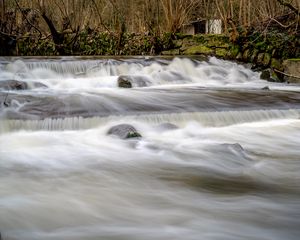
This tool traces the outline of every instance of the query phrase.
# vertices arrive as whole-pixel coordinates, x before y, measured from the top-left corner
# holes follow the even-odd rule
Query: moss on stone
[[[238,45],[231,45],[229,49],[228,56],[229,58],[234,59],[237,57],[240,52],[240,49]]]
[[[281,70],[279,71],[283,71],[283,69],[282,62],[279,60],[275,58],[272,58],[271,61],[271,68]]]
[[[259,64],[263,64],[264,53],[259,53],[257,59],[257,63]]]
[[[201,45],[196,45],[198,46],[194,46],[187,48],[184,52],[184,54],[191,55],[201,55],[199,54],[208,55],[212,55],[214,54],[214,50],[208,47]]]
[[[293,58],[291,59],[287,59],[288,61],[292,61],[296,62],[300,61],[300,58]]]
[[[265,53],[263,59],[263,65],[265,66],[269,66],[269,65],[271,61],[271,55],[269,53]]]
[[[164,55],[180,55],[180,50],[178,49],[169,49],[171,50],[162,51],[161,54]]]
[[[251,50],[250,49],[246,49],[243,53],[243,60],[245,61],[249,61],[251,57]]]
[[[261,72],[263,73],[260,74],[260,78],[263,80],[267,80],[270,79],[271,75],[269,70],[265,70]]]
[[[257,49],[254,49],[251,55],[250,60],[251,63],[255,63],[257,59],[259,52]]]
[[[221,48],[217,48],[216,51],[216,56],[223,58],[225,58],[228,54],[229,51],[227,49]]]

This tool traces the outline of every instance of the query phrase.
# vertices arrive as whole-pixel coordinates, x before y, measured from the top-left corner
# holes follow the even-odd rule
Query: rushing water
[[[27,90],[0,90],[1,107],[0,117],[0,230],[3,240],[115,239],[122,240],[145,239],[170,240],[243,239],[298,240],[300,235],[300,107],[300,88],[296,85],[269,83],[259,80],[259,74],[240,65],[212,58],[207,62],[177,58],[172,60],[145,58],[111,60],[66,58],[62,59],[4,59],[0,60],[0,80],[24,80],[32,87]],[[123,123],[132,124],[143,137],[139,139],[124,140],[106,134],[111,127]],[[121,89],[116,86],[119,75],[128,75],[137,80],[131,89]],[[44,83],[48,88],[33,87],[34,82]],[[270,90],[261,90],[268,85]]]

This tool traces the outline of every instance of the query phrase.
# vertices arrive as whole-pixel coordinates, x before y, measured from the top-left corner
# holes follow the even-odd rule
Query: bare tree
[[[161,0],[161,2],[164,14],[165,26],[165,30],[172,33],[179,31],[182,26],[188,19],[190,13],[193,8],[196,5],[197,1],[191,0]]]

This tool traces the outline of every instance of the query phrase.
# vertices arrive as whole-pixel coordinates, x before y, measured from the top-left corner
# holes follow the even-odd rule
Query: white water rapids
[[[258,79],[260,75],[241,65],[212,58],[206,62],[184,58],[166,59],[84,59],[74,58],[52,59],[17,59],[1,58],[0,63],[0,81],[15,80],[27,82],[29,90],[14,90],[0,89],[0,232],[3,240],[71,240],[79,239],[132,240],[203,240],[244,239],[263,240],[298,240],[300,235],[300,95],[298,86],[266,82]],[[111,127],[122,123],[131,124],[141,134],[141,138],[124,140],[106,134]],[[137,79],[132,89],[119,89],[116,81],[121,74]],[[43,84],[47,87],[33,87],[36,82]],[[265,86],[269,86],[270,90],[260,90]],[[139,87],[141,78],[145,86]]]

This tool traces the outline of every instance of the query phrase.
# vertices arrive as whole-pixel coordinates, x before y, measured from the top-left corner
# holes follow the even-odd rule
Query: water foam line
[[[73,130],[88,129],[100,126],[112,122],[117,121],[115,122],[130,123],[136,121],[152,124],[171,123],[181,126],[188,122],[193,121],[198,122],[204,126],[213,127],[218,127],[242,123],[280,119],[298,119],[300,115],[300,109],[276,110],[262,110],[240,111],[228,111],[206,112],[173,113],[154,114],[132,115],[122,116],[94,117],[87,118],[79,117],[52,119],[48,118],[43,120],[1,120],[0,131],[2,133],[20,130],[29,130],[34,131],[38,130],[53,131]]]

